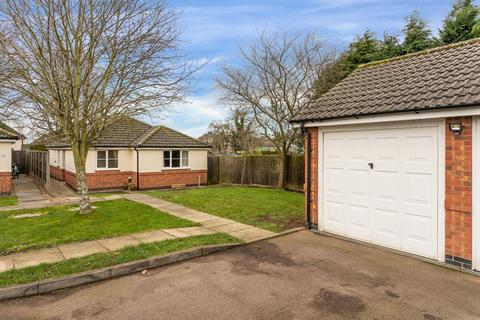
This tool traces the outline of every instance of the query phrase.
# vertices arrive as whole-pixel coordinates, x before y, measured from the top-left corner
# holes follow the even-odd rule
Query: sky
[[[340,50],[345,48],[353,38],[369,29],[382,36],[384,32],[399,35],[404,25],[404,18],[415,9],[419,10],[435,33],[441,27],[443,19],[451,9],[452,0],[427,0],[423,1],[403,0],[390,1],[370,0],[239,0],[169,0],[168,5],[183,12],[179,20],[179,26],[183,32],[181,37],[183,50],[188,57],[194,61],[210,61],[196,74],[196,79],[187,95],[187,103],[178,103],[172,112],[163,115],[155,121],[195,137],[206,133],[210,122],[224,119],[228,114],[229,109],[218,101],[218,92],[214,87],[215,78],[221,75],[220,65],[238,65],[240,60],[239,55],[239,47],[255,40],[260,32],[305,32],[314,33],[329,45]]]

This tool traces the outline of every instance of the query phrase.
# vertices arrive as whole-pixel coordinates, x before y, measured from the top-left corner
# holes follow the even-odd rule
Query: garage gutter
[[[399,117],[395,121],[408,120],[414,120],[440,118],[470,115],[480,115],[480,103],[476,102],[475,103],[454,105],[429,108],[414,108],[402,110],[397,110],[368,113],[361,113],[352,115],[321,118],[314,118],[294,120],[289,121],[297,128],[303,125],[307,127],[313,127],[327,125],[331,126],[336,125],[341,125],[344,123],[337,123],[337,121],[352,121],[352,124],[361,119],[371,119],[371,122],[380,122],[385,120],[378,119],[379,117],[386,116]],[[408,117],[406,115],[412,115],[407,118],[403,119],[402,116]]]

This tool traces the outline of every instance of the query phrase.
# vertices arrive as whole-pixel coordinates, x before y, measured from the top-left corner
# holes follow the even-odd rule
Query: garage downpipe
[[[307,164],[306,173],[306,193],[307,191],[306,197],[306,201],[307,205],[306,210],[307,225],[308,229],[312,229],[311,218],[311,132],[304,127],[304,123],[301,124],[301,129],[304,136],[306,135],[306,160]]]

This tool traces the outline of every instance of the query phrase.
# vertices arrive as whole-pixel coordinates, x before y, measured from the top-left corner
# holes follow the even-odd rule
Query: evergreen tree
[[[405,53],[412,53],[424,50],[430,48],[435,44],[431,36],[432,32],[428,27],[427,22],[422,18],[417,10],[414,10],[405,20],[406,24],[403,31],[405,35],[405,39],[403,45]]]
[[[383,41],[380,42],[378,57],[381,59],[387,59],[402,55],[404,54],[404,52],[398,36],[386,34],[385,32]]]
[[[443,44],[448,44],[471,39],[476,37],[480,37],[480,9],[478,6],[474,5],[472,0],[457,0],[454,4],[452,10],[444,21],[443,28],[440,32],[440,38]]]
[[[349,73],[355,70],[359,66],[357,65],[363,64],[381,59],[380,52],[380,41],[376,38],[376,34],[371,31],[367,31],[361,37],[357,36],[354,41],[350,44],[349,48],[346,54],[345,62],[346,72]]]

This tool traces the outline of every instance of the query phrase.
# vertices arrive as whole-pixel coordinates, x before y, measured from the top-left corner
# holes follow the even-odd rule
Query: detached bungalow
[[[306,213],[308,225],[319,230],[417,255],[468,269],[480,270],[480,41],[478,39],[362,66],[295,118],[293,122],[306,131],[307,168],[306,195],[307,200]]]
[[[11,180],[12,176],[11,172],[12,160],[12,150],[16,151],[21,150],[25,136],[8,126],[2,122],[0,122],[0,195],[5,194],[10,194],[12,191],[12,182]]]
[[[117,122],[109,127],[88,153],[86,166],[88,187],[92,190],[125,189],[130,185],[137,189],[146,189],[169,188],[179,185],[192,186],[203,185],[207,184],[207,154],[210,146],[183,134],[163,126],[152,126],[140,121],[128,118]],[[77,188],[74,162],[72,150],[65,141],[49,142],[46,147],[49,152],[50,160],[50,174],[53,178],[64,181],[73,189]]]

